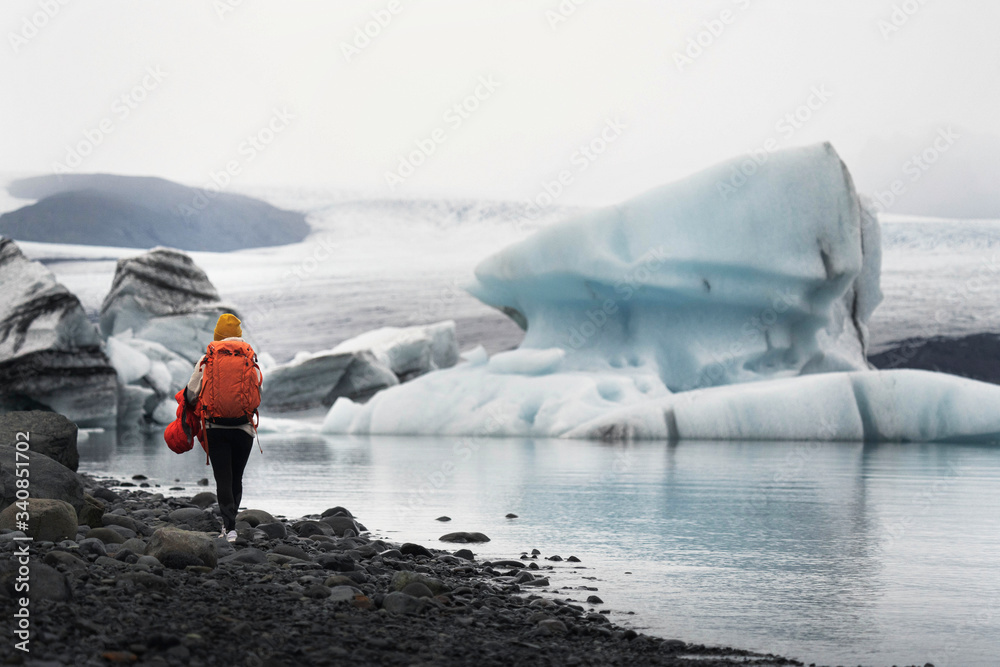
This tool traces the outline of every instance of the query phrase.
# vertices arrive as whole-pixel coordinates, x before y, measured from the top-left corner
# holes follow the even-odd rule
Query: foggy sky
[[[59,163],[74,171],[156,175],[194,185],[228,181],[230,185],[287,184],[354,190],[383,196],[530,199],[565,171],[571,176],[557,199],[564,204],[611,203],[766,144],[790,146],[830,140],[870,189],[892,179],[896,163],[927,147],[937,128],[954,125],[969,142],[1000,137],[1000,40],[995,39],[1000,3],[978,0],[939,2],[864,0],[725,0],[716,2],[612,0],[389,0],[371,2],[195,0],[140,2],[128,0],[5,0],[0,15],[3,30],[0,171],[19,174],[51,172]],[[401,156],[418,166],[400,170]]]

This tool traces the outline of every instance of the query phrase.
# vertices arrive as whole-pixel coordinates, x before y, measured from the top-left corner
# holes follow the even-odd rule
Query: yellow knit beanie
[[[217,341],[232,337],[242,337],[242,331],[240,326],[241,322],[234,314],[226,313],[219,317],[217,324],[214,331],[214,340]]]

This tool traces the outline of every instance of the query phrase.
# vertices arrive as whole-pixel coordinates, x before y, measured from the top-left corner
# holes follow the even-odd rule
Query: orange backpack
[[[241,340],[212,341],[208,346],[203,367],[203,377],[198,409],[201,419],[232,426],[246,418],[256,428],[259,417],[257,411],[261,401],[260,392],[262,377],[255,353],[249,344]]]

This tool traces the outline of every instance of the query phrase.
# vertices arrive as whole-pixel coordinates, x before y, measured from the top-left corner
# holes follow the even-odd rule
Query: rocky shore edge
[[[236,543],[220,539],[214,494],[203,492],[191,497],[175,497],[84,475],[86,505],[80,510],[74,538],[25,542],[21,531],[0,530],[0,608],[8,626],[18,608],[16,553],[29,546],[31,653],[16,650],[9,630],[3,664],[96,666],[114,663],[175,666],[244,665],[251,667],[289,667],[301,665],[702,665],[802,665],[797,661],[728,648],[708,647],[654,637],[616,626],[589,603],[532,593],[550,582],[538,560],[479,561],[468,547],[449,551],[412,544],[395,544],[373,537],[346,508],[336,507],[291,521],[257,509],[240,512]],[[31,509],[48,513],[58,501],[35,502]],[[57,515],[36,525],[57,525]]]

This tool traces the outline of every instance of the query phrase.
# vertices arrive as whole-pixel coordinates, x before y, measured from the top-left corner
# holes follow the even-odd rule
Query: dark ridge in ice
[[[141,256],[119,260],[111,288],[102,305],[101,312],[102,331],[107,335],[115,332],[114,320],[124,301],[141,308],[148,317],[167,316],[195,312],[206,306],[220,306],[218,293],[205,272],[186,254],[165,248],[157,248]]]
[[[959,337],[911,338],[895,342],[889,349],[869,357],[869,361],[877,368],[883,370],[904,368],[926,370],[946,373],[1000,385],[1000,334],[981,333]]]
[[[15,181],[7,187],[13,196],[39,201],[15,211],[0,215],[0,234],[26,241],[142,248],[164,245],[186,250],[224,251],[289,244],[302,241],[310,231],[304,214],[280,209],[269,204],[243,195],[220,193],[189,187],[159,178],[123,176],[104,174],[65,174],[34,177]]]

